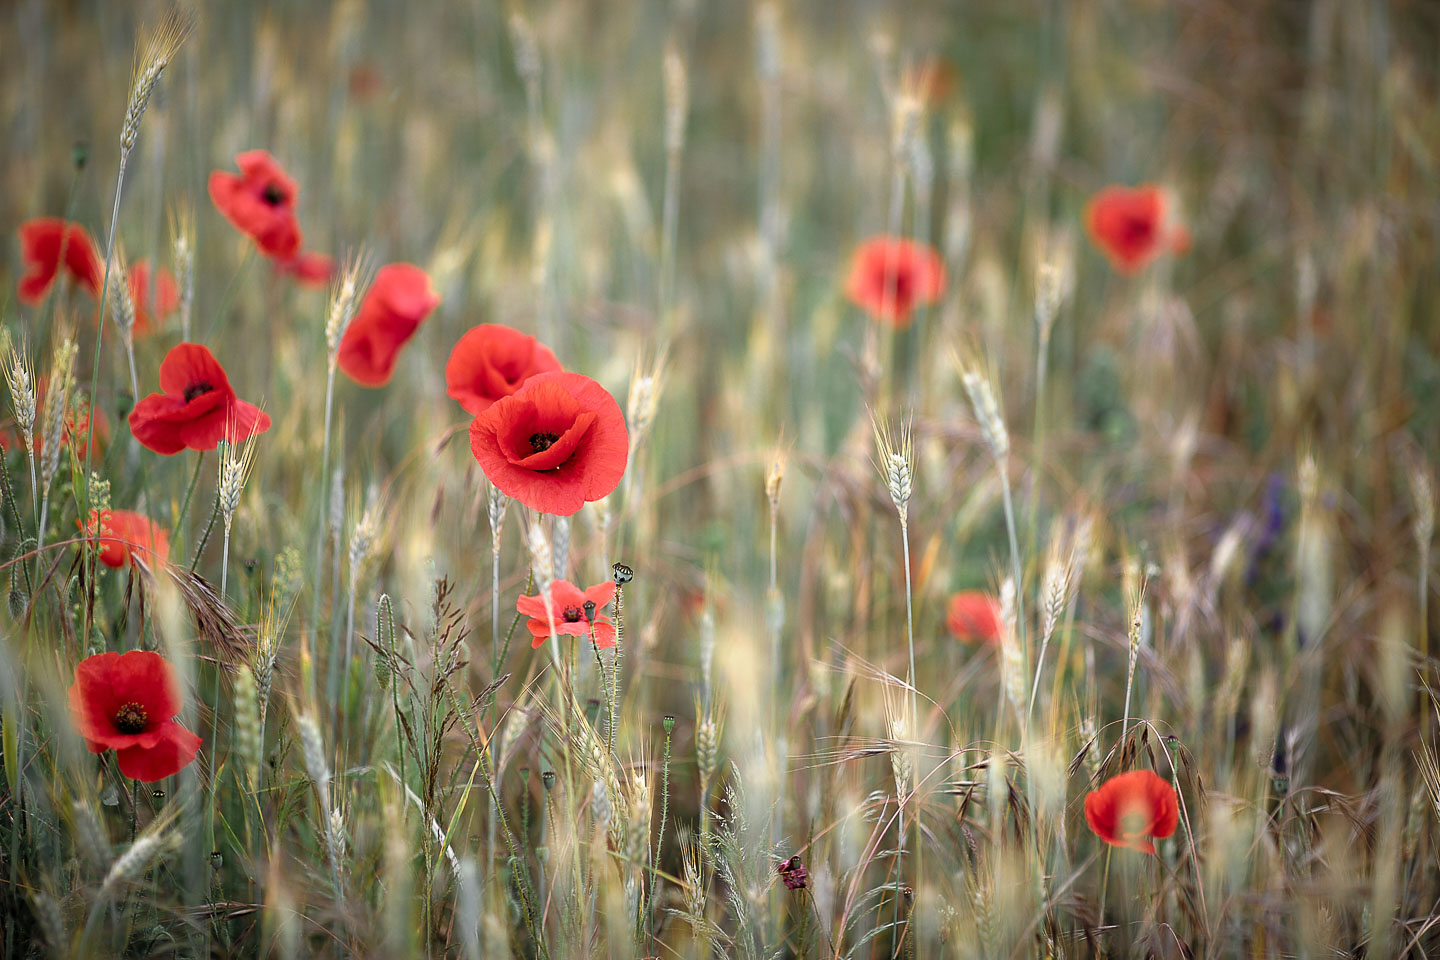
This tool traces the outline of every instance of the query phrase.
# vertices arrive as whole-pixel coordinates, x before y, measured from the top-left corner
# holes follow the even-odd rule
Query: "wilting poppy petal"
[[[1086,819],[1093,832],[1107,843],[1152,854],[1156,851],[1152,840],[1170,837],[1178,827],[1178,796],[1170,784],[1150,770],[1141,769],[1118,775],[1108,780],[1098,789],[1087,794],[1085,805]]]
[[[877,320],[901,328],[908,326],[914,307],[938,301],[946,286],[945,268],[939,254],[929,246],[894,237],[874,237],[863,243],[854,255],[846,285],[846,296]]]
[[[382,387],[391,379],[399,352],[440,300],[424,270],[412,264],[395,262],[378,270],[354,318],[346,330],[339,347],[338,367],[353,380],[365,386]]]
[[[271,419],[252,404],[238,399],[223,369],[207,348],[198,344],[182,343],[172,349],[162,362],[160,372],[162,393],[152,394],[140,400],[130,414],[129,421],[132,431],[141,444],[158,453],[171,455],[183,449],[212,450],[221,440],[240,443],[253,434],[266,432],[271,424]]]
[[[511,395],[529,378],[538,374],[560,370],[561,366],[552,351],[534,337],[500,324],[481,324],[466,332],[451,351],[445,370],[447,394],[471,414],[479,414],[501,398]]]
[[[19,297],[22,302],[32,304],[40,302],[53,284],[60,270],[63,248],[64,266],[77,284],[95,298],[99,296],[103,281],[103,267],[92,240],[82,226],[57,218],[48,217],[30,220],[21,225],[19,232],[22,259],[28,269],[19,282]]]
[[[266,150],[252,150],[237,155],[236,163],[241,172],[237,174],[219,170],[211,172],[207,188],[213,204],[235,228],[253,239],[261,253],[284,261],[298,254],[303,238],[294,209],[299,188]]]

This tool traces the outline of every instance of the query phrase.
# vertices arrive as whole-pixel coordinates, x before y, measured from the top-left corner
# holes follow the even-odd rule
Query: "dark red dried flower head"
[[[534,337],[500,324],[481,324],[467,331],[454,346],[446,365],[447,394],[471,414],[479,414],[501,398],[511,395],[529,378],[540,373],[559,371],[562,367],[553,352]]]
[[[1001,626],[998,602],[990,595],[982,591],[971,591],[953,593],[947,602],[947,626],[951,635],[960,640],[972,643],[996,643],[1000,640]]]
[[[779,876],[787,889],[791,891],[805,889],[808,882],[808,873],[799,855],[797,854],[780,863],[778,867]]]
[[[1153,840],[1172,836],[1178,825],[1178,796],[1170,784],[1150,770],[1141,769],[1115,776],[1087,795],[1085,803],[1086,819],[1093,832],[1107,843],[1151,854],[1155,853]]]
[[[91,510],[90,521],[84,528],[86,536],[100,543],[100,560],[114,570],[131,564],[134,559],[139,559],[153,570],[164,564],[168,560],[169,546],[168,532],[142,514],[121,510],[108,510],[97,513]]]
[[[212,171],[208,184],[209,194],[215,206],[235,228],[253,239],[262,254],[282,260],[295,256],[300,251],[302,236],[295,209],[298,187],[266,150],[252,150],[238,154],[235,161],[241,173],[236,174],[221,170]]]
[[[415,333],[421,323],[440,302],[441,298],[433,289],[428,274],[417,266],[407,263],[393,263],[378,270],[356,314],[341,340],[338,358],[339,368],[355,381],[365,386],[378,387],[390,382],[400,350]]]
[[[98,754],[114,748],[122,775],[150,783],[174,774],[194,760],[202,740],[172,719],[181,711],[183,700],[173,668],[158,654],[148,651],[131,651],[123,654],[110,652],[89,657],[78,664],[74,682],[69,691],[69,704],[73,723],[91,751]]]
[[[133,335],[140,336],[153,332],[163,320],[178,309],[180,301],[180,292],[175,277],[162,266],[155,272],[153,280],[153,299],[151,269],[147,260],[139,259],[130,265],[128,282],[135,313]]]
[[[230,385],[225,371],[206,347],[192,343],[181,343],[169,351],[160,367],[161,393],[151,394],[138,402],[128,418],[132,432],[142,445],[158,453],[172,455],[185,449],[212,450],[223,440],[233,443],[243,442],[253,434],[266,432],[271,424],[270,417],[253,404],[239,399]]]
[[[476,417],[470,428],[471,451],[487,476],[502,492],[534,510],[561,516],[572,516],[585,503],[606,497],[619,483],[627,464],[629,439],[623,416],[614,398],[594,380],[576,373],[556,372],[532,376],[513,394],[497,401]]]
[[[847,297],[877,320],[901,328],[908,326],[911,313],[915,307],[937,301],[943,294],[946,283],[945,268],[939,254],[929,246],[894,237],[874,237],[864,242],[854,254],[845,290]]]
[[[1152,183],[1133,188],[1116,185],[1108,186],[1095,195],[1088,204],[1085,217],[1087,230],[1093,241],[1107,257],[1116,271],[1127,274],[1137,272],[1167,251],[1182,253],[1189,247],[1189,233],[1169,220],[1167,195],[1164,190]]]
[[[595,615],[613,600],[616,590],[616,583],[608,581],[582,590],[565,580],[555,580],[550,587],[551,608],[547,614],[544,594],[521,596],[517,599],[517,611],[528,618],[527,626],[532,636],[532,648],[538,648],[551,636],[575,636],[593,640],[598,648],[607,649],[616,646],[616,631],[612,620]],[[550,631],[553,617],[554,632]]]
[[[18,292],[21,303],[38,304],[50,289],[63,266],[77,285],[98,300],[103,281],[103,265],[90,236],[83,226],[52,217],[31,219],[20,226],[19,235],[22,259],[27,269],[20,279]]]

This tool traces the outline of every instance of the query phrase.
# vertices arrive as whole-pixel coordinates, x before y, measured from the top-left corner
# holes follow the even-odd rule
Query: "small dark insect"
[[[612,567],[612,576],[617,585],[622,585],[631,581],[634,575],[633,569],[623,563],[615,562]]]
[[[807,888],[808,874],[798,853],[787,860],[781,862],[778,867],[778,872],[786,888],[793,891]]]

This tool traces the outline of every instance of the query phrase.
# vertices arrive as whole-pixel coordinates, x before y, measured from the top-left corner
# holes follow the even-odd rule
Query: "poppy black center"
[[[137,734],[143,732],[146,726],[148,717],[145,708],[136,702],[129,702],[122,705],[115,714],[115,727],[121,734]]]
[[[1149,218],[1132,217],[1125,220],[1124,231],[1127,240],[1133,243],[1139,243],[1148,242],[1155,232],[1153,223]]]
[[[262,198],[268,205],[275,206],[281,205],[285,200],[285,195],[282,189],[276,184],[270,183],[265,186],[262,192]]]
[[[568,607],[563,611],[562,616],[564,622],[571,623],[581,622],[583,615],[581,609],[576,607]]]
[[[215,388],[211,384],[204,382],[199,382],[191,384],[187,387],[184,393],[184,401],[188,403],[203,395],[213,391]]]
[[[537,453],[542,452],[548,449],[560,439],[560,435],[552,432],[538,432],[533,434],[529,438],[529,442],[532,447],[533,452]]]

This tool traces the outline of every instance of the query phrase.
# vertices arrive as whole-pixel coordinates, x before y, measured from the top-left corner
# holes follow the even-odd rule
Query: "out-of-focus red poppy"
[[[21,302],[34,305],[42,300],[60,272],[63,247],[64,267],[76,283],[98,300],[103,281],[103,264],[87,231],[79,224],[66,222],[59,218],[47,217],[29,220],[20,226],[19,235],[22,259],[27,269],[20,279],[18,292]]]
[[[327,255],[310,252],[301,252],[290,258],[275,261],[275,267],[278,273],[293,276],[300,285],[315,287],[327,285],[335,273],[335,260]]]
[[[128,418],[132,432],[142,445],[158,453],[172,455],[185,449],[213,450],[222,439],[232,443],[242,442],[255,433],[262,433],[269,429],[272,419],[253,404],[237,398],[224,370],[207,348],[195,343],[180,343],[162,361],[160,372],[161,393],[151,394],[138,402]]]
[[[1090,200],[1085,212],[1086,228],[1093,241],[1109,260],[1116,271],[1127,274],[1135,273],[1166,252],[1183,253],[1189,249],[1190,239],[1187,229],[1170,222],[1168,197],[1164,189],[1152,184],[1144,184],[1134,188],[1118,185],[1106,186]]]
[[[115,749],[121,775],[149,783],[175,774],[194,760],[203,741],[173,719],[183,708],[182,692],[173,668],[157,652],[134,650],[124,653],[108,652],[88,657],[77,666],[74,683],[69,690],[69,705],[74,726],[93,754]]]
[[[102,562],[114,569],[125,567],[137,558],[153,569],[168,561],[169,545],[169,533],[142,514],[120,510],[100,511],[90,511],[90,521],[83,529],[88,538],[97,540],[101,546],[99,557]]]
[[[62,448],[73,447],[78,458],[83,460],[86,456],[88,440],[91,436],[90,416],[96,416],[93,435],[97,445],[97,452],[107,446],[111,432],[108,420],[103,413],[95,410],[91,404],[85,403],[72,406],[67,412],[62,435]],[[48,377],[41,377],[35,387],[37,399],[35,446],[34,455],[38,459],[43,456],[44,440],[41,426],[44,422],[44,399],[47,393]],[[23,438],[14,426],[6,426],[0,433],[0,449],[7,453],[16,449],[24,451]]]
[[[946,283],[946,273],[941,257],[933,248],[904,239],[891,237],[874,237],[864,242],[854,254],[845,290],[849,299],[877,320],[899,328],[907,327],[914,307],[937,301],[943,294]]]
[[[965,642],[988,644],[998,643],[1001,635],[1001,624],[999,604],[992,596],[982,591],[959,591],[951,595],[947,604],[947,626],[952,636]]]
[[[166,318],[178,309],[180,301],[180,292],[174,276],[163,266],[156,271],[154,278],[154,299],[151,299],[151,270],[147,259],[138,259],[129,268],[129,288],[135,311],[134,335],[139,336],[152,332]]]
[[[410,263],[393,263],[378,270],[355,316],[339,344],[338,367],[352,379],[365,386],[378,387],[390,382],[400,350],[414,334],[422,322],[441,301],[425,271]]]
[[[568,581],[557,580],[551,583],[550,592],[552,613],[548,615],[543,595],[521,596],[517,599],[517,611],[528,618],[527,626],[532,636],[532,648],[539,648],[551,635],[551,615],[553,614],[555,636],[567,635],[593,639],[599,649],[607,649],[616,646],[616,631],[612,620],[595,615],[613,600],[617,586],[612,580],[582,590]],[[587,614],[586,603],[594,603],[594,610]]]
[[[235,157],[240,174],[220,170],[212,171],[209,178],[208,191],[213,204],[235,228],[253,239],[263,254],[282,260],[289,259],[299,252],[303,238],[295,210],[298,187],[266,150],[250,150]]]
[[[1150,770],[1140,769],[1115,776],[1087,795],[1085,803],[1086,819],[1093,832],[1108,844],[1155,854],[1154,840],[1171,836],[1177,828],[1179,816],[1177,793],[1170,784]]]
[[[513,393],[529,378],[537,374],[562,370],[553,352],[534,337],[500,324],[482,324],[472,328],[463,335],[452,350],[445,368],[447,393],[469,413],[478,415],[498,400]]]
[[[624,473],[628,457],[629,436],[619,405],[605,389],[588,377],[576,373],[552,372],[531,377],[513,394],[499,400],[477,416],[469,429],[472,452],[490,481],[504,493],[534,510],[561,516],[572,516],[585,503],[603,498],[615,489]]]

